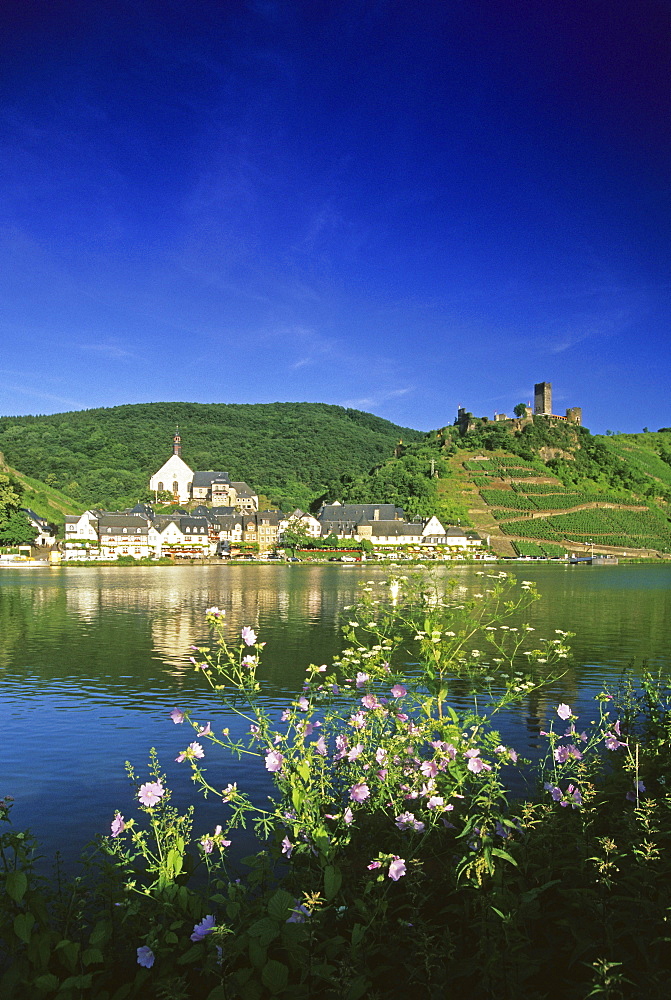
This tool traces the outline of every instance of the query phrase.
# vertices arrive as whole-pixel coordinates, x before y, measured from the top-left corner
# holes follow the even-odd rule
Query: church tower
[[[156,493],[168,492],[172,494],[175,501],[188,502],[191,498],[191,486],[194,474],[190,467],[181,459],[181,437],[177,426],[173,438],[173,445],[172,454],[167,461],[150,479],[150,489]]]

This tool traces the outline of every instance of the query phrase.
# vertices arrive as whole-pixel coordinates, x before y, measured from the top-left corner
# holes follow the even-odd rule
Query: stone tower
[[[548,382],[541,382],[534,385],[534,415],[552,415],[552,385]]]
[[[181,458],[181,437],[179,433],[179,429],[177,425],[173,439],[173,454]]]

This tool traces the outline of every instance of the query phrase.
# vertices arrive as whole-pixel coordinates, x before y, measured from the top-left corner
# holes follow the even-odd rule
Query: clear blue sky
[[[4,0],[0,14],[0,414],[42,413],[159,400],[214,402],[319,401],[357,407],[423,430],[451,423],[460,403],[478,415],[506,412],[531,397],[535,381],[552,381],[556,413],[578,404],[593,432],[670,426],[671,217],[671,5],[665,0],[567,2],[523,0]]]

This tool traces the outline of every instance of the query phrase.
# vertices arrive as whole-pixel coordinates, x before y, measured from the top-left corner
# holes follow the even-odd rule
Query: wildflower
[[[361,688],[369,679],[369,675],[361,671],[357,673],[355,682],[357,688]]]
[[[406,874],[406,867],[404,859],[394,855],[393,860],[389,866],[388,877],[395,881]]]
[[[361,698],[362,705],[366,708],[371,710],[379,706],[375,694],[368,694]]]
[[[366,783],[357,783],[350,788],[350,798],[354,801],[360,803],[365,801],[370,795],[370,791]]]
[[[565,763],[571,758],[578,760],[582,759],[582,754],[575,745],[570,744],[568,745],[559,745],[554,751],[555,760],[560,763]]]
[[[215,617],[225,617],[225,611],[216,606],[214,606],[206,609],[205,610],[206,615],[211,615]]]
[[[265,767],[270,772],[277,772],[281,770],[284,759],[282,754],[278,751],[271,750],[266,753]]]
[[[444,798],[440,796],[433,795],[427,800],[426,805],[428,809],[438,809],[444,805]],[[447,808],[453,808],[452,806]]]
[[[429,761],[423,761],[420,766],[420,770],[423,775],[428,778],[434,778],[438,772],[439,768],[437,763],[433,760]]]
[[[160,782],[149,782],[141,785],[138,794],[138,798],[141,804],[147,807],[152,807],[158,803],[165,793],[165,791]]]
[[[255,667],[257,662],[257,657],[250,655],[246,655],[242,660],[242,666],[243,666],[251,670]]]
[[[194,925],[193,932],[190,937],[191,942],[198,942],[202,940],[213,930],[215,923],[215,915],[206,915],[200,923]]]
[[[349,805],[344,811],[343,815],[343,819],[346,825],[350,825],[353,821],[354,815]]]
[[[206,725],[198,730],[197,735],[198,736],[210,735],[212,733],[210,721]]]
[[[571,715],[571,710],[569,706],[563,703],[561,703],[556,710],[558,717],[565,721],[569,719]]]
[[[185,759],[192,759],[196,758],[201,759],[204,757],[204,751],[201,744],[193,741],[185,751],[183,751],[175,758],[176,762],[181,762]]]
[[[257,636],[255,632],[252,628],[245,626],[241,631],[241,637],[243,641],[246,645],[251,646],[255,645],[257,641]]]
[[[287,836],[285,836],[282,842],[282,853],[286,854],[287,858],[290,858],[293,850],[293,845]]]
[[[296,903],[295,907],[292,911],[292,915],[287,919],[286,923],[301,923],[305,922],[306,918],[309,918],[311,914],[307,907],[303,904]]]
[[[200,844],[205,854],[211,854],[214,848],[215,844],[214,840],[206,835],[201,838]]]
[[[137,948],[137,964],[138,964],[146,968],[152,968],[155,961],[155,956],[152,950],[147,946],[142,946]]]
[[[318,740],[314,743],[312,745],[317,753],[323,756],[327,755],[327,746],[324,737],[320,736]]]
[[[404,697],[407,693],[407,689],[401,684],[395,684],[391,689],[391,693],[394,698],[399,698]]]
[[[116,838],[123,832],[125,828],[124,816],[117,812],[111,824],[111,836]]]
[[[222,801],[224,804],[230,801],[234,798],[237,793],[237,783],[229,783],[223,791],[223,796]]]
[[[618,740],[616,734],[608,732],[604,742],[606,747],[612,751],[618,749],[619,747],[626,746],[627,744]]]
[[[421,833],[425,828],[425,824],[416,818],[412,812],[407,811],[398,815],[395,820],[395,824],[399,830],[403,831],[411,829]]]
[[[368,869],[371,870],[379,869],[382,865],[380,861],[371,861],[367,866]]]
[[[356,713],[353,713],[348,722],[353,728],[357,729],[361,729],[365,726],[366,722],[366,718],[361,711]]]
[[[646,787],[642,780],[634,781],[634,791],[629,790],[626,794],[626,800],[636,802],[638,797],[638,793],[645,793]]]
[[[185,713],[181,710],[175,707],[170,714],[170,716],[174,724],[182,724],[185,717]]]
[[[309,705],[308,699],[303,696],[298,699],[297,704],[300,710],[304,712],[308,711]]]

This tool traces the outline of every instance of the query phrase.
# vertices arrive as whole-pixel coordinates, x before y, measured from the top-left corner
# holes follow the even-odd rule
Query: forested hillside
[[[179,425],[182,441],[182,457],[192,469],[214,469],[227,471],[233,480],[241,480],[285,509],[308,506],[318,496],[329,491],[344,473],[355,477],[387,459],[399,440],[420,440],[424,435],[361,411],[323,404],[303,403],[248,404],[147,403],[42,416],[0,417],[0,448],[10,466],[62,492],[81,506],[98,505],[112,510],[150,497],[147,480],[170,457],[175,426]]]
[[[453,425],[430,434],[421,442],[397,447],[394,456],[367,475],[342,480],[341,498],[350,502],[373,502],[384,498],[403,506],[411,516],[425,516],[435,512],[445,522],[473,526],[492,537],[502,554],[561,555],[564,551],[593,543],[604,548],[671,553],[671,429],[637,435],[594,436],[584,427],[540,417],[518,429],[511,423],[476,420],[474,428],[464,435]]]

